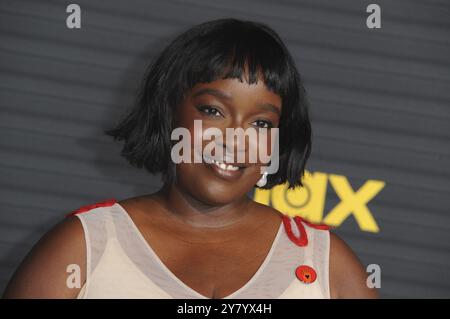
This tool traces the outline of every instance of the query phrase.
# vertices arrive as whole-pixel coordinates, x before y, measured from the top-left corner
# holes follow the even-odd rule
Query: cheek
[[[216,153],[219,148],[223,151],[223,144],[224,134],[222,130],[218,127],[209,125],[203,121],[199,124],[192,128],[191,133],[193,143],[192,148],[197,154],[204,154],[210,156],[216,155]]]
[[[179,123],[183,133],[182,150],[189,150],[190,163],[200,163],[202,160],[202,155],[206,145],[211,143],[211,138],[207,136],[209,127],[205,126],[203,122],[197,119],[193,119],[188,122],[186,120]],[[173,143],[181,142],[178,140]]]
[[[248,151],[251,157],[257,158],[257,163],[262,164],[266,164],[271,156],[273,152],[277,151],[278,147],[273,143],[278,143],[278,136],[275,130],[272,134],[269,129],[266,133],[260,133],[257,135],[257,139],[250,139],[248,145]]]
[[[271,144],[272,140],[270,134],[260,134],[259,139],[260,142],[258,148],[260,154],[265,154],[270,155],[270,154],[272,150]]]

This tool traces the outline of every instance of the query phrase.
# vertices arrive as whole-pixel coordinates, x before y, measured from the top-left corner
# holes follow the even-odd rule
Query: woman
[[[305,93],[292,57],[278,35],[270,28],[263,24],[233,19],[221,19],[197,25],[176,38],[150,65],[137,104],[117,126],[105,133],[125,143],[121,154],[135,167],[144,167],[151,173],[162,173],[164,184],[160,191],[119,201],[113,199],[86,206],[76,210],[44,236],[32,250],[16,272],[5,292],[5,297],[16,298],[367,298],[377,297],[377,293],[366,286],[366,273],[351,249],[326,227],[311,224],[298,217],[291,218],[270,207],[256,203],[246,195],[256,186],[265,189],[287,182],[290,187],[303,187],[301,180],[311,149],[311,130]],[[204,151],[207,145],[206,130],[213,128],[227,136],[226,128],[255,129],[258,139],[266,136],[266,144],[257,144],[270,154],[270,164],[277,162],[277,170],[268,174],[262,160],[250,161],[251,138],[240,144],[228,140],[215,143],[216,150],[198,162],[176,160],[175,141],[171,134],[175,128],[182,128],[192,136],[201,136],[200,150]],[[189,160],[198,149],[190,146],[178,154]],[[244,153],[244,162],[228,156],[235,149]],[[274,139],[265,129],[278,129]],[[280,149],[274,148],[276,139]],[[200,121],[201,127],[194,125]]]

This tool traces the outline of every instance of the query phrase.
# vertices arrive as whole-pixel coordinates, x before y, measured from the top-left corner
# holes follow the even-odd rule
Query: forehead
[[[248,102],[264,102],[271,103],[280,107],[281,107],[281,97],[268,89],[263,81],[259,79],[257,83],[248,84],[248,82],[233,78],[226,79],[221,79],[206,83],[197,83],[190,91],[191,98],[196,98],[202,96],[211,96],[232,102],[240,102],[244,100]]]

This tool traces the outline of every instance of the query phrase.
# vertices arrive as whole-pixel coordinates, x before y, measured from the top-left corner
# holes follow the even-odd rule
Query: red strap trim
[[[109,199],[105,200],[104,201],[93,204],[86,205],[79,208],[67,214],[66,217],[86,212],[91,210],[95,208],[102,207],[108,207],[113,205],[118,201],[114,198]]]
[[[308,244],[308,240],[305,228],[301,222],[301,219],[297,216],[293,217],[294,220],[298,228],[300,233],[300,237],[297,237],[293,234],[291,226],[290,217],[286,215],[282,216],[284,226],[288,236],[291,241],[292,241],[299,246],[305,246]]]
[[[313,228],[321,230],[328,230],[331,228],[327,225],[323,224],[314,224],[309,222],[305,220],[299,216],[294,216],[293,218],[299,230],[300,236],[296,237],[292,231],[291,222],[290,223],[291,218],[287,215],[283,215],[282,218],[285,229],[290,240],[299,246],[303,247],[308,244],[308,240],[306,231],[303,224],[304,223]]]
[[[313,228],[321,230],[329,230],[331,227],[325,224],[316,224],[309,222],[305,220],[300,217],[299,217],[304,223]]]

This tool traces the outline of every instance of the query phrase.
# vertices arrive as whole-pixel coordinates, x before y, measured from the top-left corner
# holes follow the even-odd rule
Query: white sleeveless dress
[[[125,209],[114,198],[91,205],[84,206],[69,214],[77,216],[82,223],[87,250],[86,281],[78,295],[79,299],[135,298],[158,299],[209,299],[188,286],[166,267],[146,241]],[[267,256],[256,272],[244,286],[223,299],[291,299],[312,298],[317,299],[330,298],[329,279],[329,259],[330,235],[326,228],[321,229],[300,219],[285,215]],[[309,282],[295,271],[299,266],[312,270],[313,281]],[[295,243],[298,238],[303,244]]]

